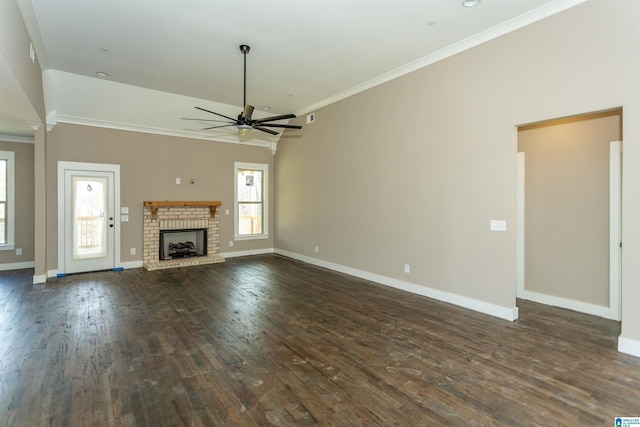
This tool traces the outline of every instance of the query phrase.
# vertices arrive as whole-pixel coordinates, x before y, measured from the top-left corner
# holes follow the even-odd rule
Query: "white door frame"
[[[610,249],[609,308],[596,305],[526,290],[525,285],[525,216],[524,212],[525,202],[525,152],[516,153],[516,297],[536,302],[565,308],[614,320],[621,320],[621,205],[621,165],[622,145],[621,141],[610,142],[610,195],[609,199],[610,209],[610,236],[609,243]]]
[[[114,175],[114,247],[114,269],[121,269],[120,247],[120,165],[77,162],[59,161],[57,170],[58,178],[57,187],[58,207],[58,265],[56,275],[65,275],[65,241],[66,237],[65,228],[65,171],[69,170],[78,171],[107,172],[112,172]]]
[[[621,320],[621,292],[622,282],[621,277],[622,227],[622,158],[623,152],[622,141],[612,141],[610,144],[610,250],[610,293],[609,304],[610,314],[609,318],[616,320]]]
[[[525,244],[524,240],[525,232],[525,198],[525,152],[517,152],[516,155],[516,297],[525,298],[525,292],[524,281],[525,275]]]

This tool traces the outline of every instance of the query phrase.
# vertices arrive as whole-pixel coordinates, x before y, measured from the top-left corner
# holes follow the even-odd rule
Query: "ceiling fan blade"
[[[259,123],[263,123],[271,121],[281,120],[294,118],[297,116],[293,114],[286,114],[284,115],[276,116],[265,118],[254,120]]]
[[[222,114],[211,111],[200,107],[194,107],[197,109],[216,115],[220,116],[232,121],[232,122],[236,123],[237,121],[236,119],[226,116]]]
[[[230,124],[217,126],[214,126],[201,129],[202,130],[208,130],[218,128],[229,127],[236,126],[236,123],[234,123]]]
[[[276,127],[281,128],[296,129],[300,129],[303,127],[299,125],[278,124],[261,123],[260,122],[260,126],[267,127]]]
[[[254,107],[250,105],[245,105],[242,115],[242,118],[249,120],[251,120],[251,117],[254,110]]]
[[[224,120],[210,119],[192,118],[181,118],[181,120],[201,121],[204,122],[213,122],[228,123],[228,120],[222,121]]]
[[[268,133],[272,135],[278,135],[278,132],[273,131],[273,130],[254,125],[252,128],[258,130]]]

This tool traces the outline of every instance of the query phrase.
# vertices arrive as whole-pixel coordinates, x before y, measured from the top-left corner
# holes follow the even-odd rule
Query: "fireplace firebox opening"
[[[179,230],[160,230],[159,249],[159,261],[181,258],[207,256],[207,229],[181,229]]]

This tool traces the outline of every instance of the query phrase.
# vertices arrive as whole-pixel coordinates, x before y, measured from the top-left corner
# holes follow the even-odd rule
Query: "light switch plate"
[[[129,212],[129,208],[127,207],[121,207],[121,214],[128,214]]]
[[[127,215],[121,215],[121,222],[128,222],[129,218],[129,216]]]
[[[506,221],[504,220],[491,220],[490,223],[490,230],[493,231],[506,231]]]

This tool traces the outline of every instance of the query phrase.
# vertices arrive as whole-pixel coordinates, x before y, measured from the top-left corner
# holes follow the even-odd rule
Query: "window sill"
[[[236,235],[234,236],[234,240],[238,241],[255,240],[268,239],[270,236],[267,234],[261,234],[259,235]]]
[[[13,250],[15,249],[15,245],[13,244],[0,244],[0,251],[7,250]]]

